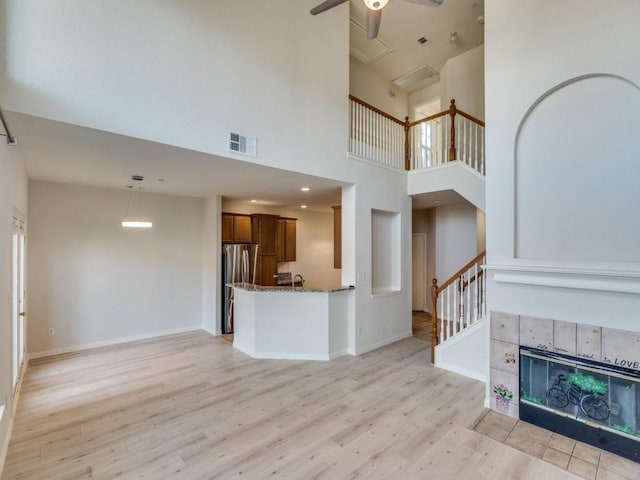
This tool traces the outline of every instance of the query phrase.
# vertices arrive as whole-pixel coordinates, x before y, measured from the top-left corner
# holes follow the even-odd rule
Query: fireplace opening
[[[635,461],[640,463],[640,371],[624,368],[620,368],[607,364],[520,346],[520,398],[519,413],[520,419]]]

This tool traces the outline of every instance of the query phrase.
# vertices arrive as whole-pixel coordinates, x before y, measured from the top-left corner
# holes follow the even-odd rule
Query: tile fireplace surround
[[[556,355],[566,356],[587,362],[599,362],[604,365],[622,369],[640,375],[640,333],[587,325],[499,312],[491,312],[490,319],[491,354],[490,367],[491,409],[515,418],[520,418],[520,395],[522,386],[520,380],[520,347],[528,347],[539,351],[541,356],[546,352]],[[543,398],[544,407],[548,407],[549,400]],[[531,400],[525,396],[525,400]],[[539,403],[539,399],[534,400]]]

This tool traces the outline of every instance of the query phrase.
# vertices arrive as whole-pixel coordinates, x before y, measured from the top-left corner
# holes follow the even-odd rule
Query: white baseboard
[[[413,336],[412,330],[404,333],[394,337],[382,340],[373,344],[368,345],[364,347],[358,348],[357,347],[355,355],[360,355],[377,349],[396,342],[404,339]]]
[[[120,344],[124,343],[177,334],[190,332],[194,331],[203,330],[202,325],[193,326],[174,329],[151,332],[144,334],[134,336],[117,338],[115,339],[72,346],[32,353],[28,353],[28,360],[66,353],[70,353],[89,349]]]
[[[481,381],[485,383],[487,382],[486,376],[470,370],[454,365],[449,364],[442,362],[438,362],[435,366],[452,372],[461,375],[477,380]]]
[[[9,444],[13,426],[13,418],[10,418],[8,426],[2,446],[2,450],[0,452],[0,475],[3,473],[4,465],[8,451]],[[4,411],[6,414],[6,407]],[[1,415],[0,418],[1,420]]]
[[[327,361],[347,353],[346,350],[332,353],[330,354],[313,354],[270,352],[257,352],[234,342],[233,347],[252,358],[261,359],[299,360]]]
[[[204,331],[210,334],[210,335],[217,336],[221,335],[221,331],[212,329],[203,325],[202,324],[201,329]]]
[[[11,401],[12,401],[11,416],[0,453],[0,477],[2,474],[7,454],[13,427],[15,414],[21,391],[22,382],[28,366],[28,358],[25,357],[23,365],[20,370],[18,376],[16,389]],[[0,423],[3,416],[8,411],[5,405],[0,414]]]

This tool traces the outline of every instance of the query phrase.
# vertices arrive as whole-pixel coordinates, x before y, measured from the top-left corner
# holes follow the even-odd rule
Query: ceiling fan
[[[363,0],[367,8],[366,23],[366,28],[367,38],[371,40],[376,38],[378,34],[380,26],[382,13],[382,8],[387,4],[389,0]],[[349,0],[326,0],[310,10],[311,15],[316,15],[339,5]],[[445,0],[404,0],[413,3],[428,6],[432,6],[436,7],[442,4]]]

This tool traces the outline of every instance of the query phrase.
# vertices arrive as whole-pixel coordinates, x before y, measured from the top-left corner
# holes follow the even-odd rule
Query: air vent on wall
[[[229,139],[228,150],[231,152],[245,155],[253,157],[256,157],[256,138],[243,135],[239,133],[229,131]]]

